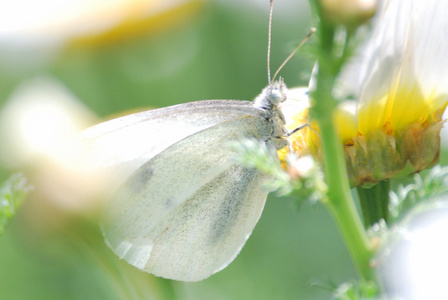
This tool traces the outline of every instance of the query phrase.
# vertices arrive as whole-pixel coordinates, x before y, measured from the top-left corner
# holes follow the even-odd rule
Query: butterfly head
[[[279,80],[271,82],[254,101],[254,106],[264,109],[272,109],[278,106],[278,105],[286,100],[287,87],[284,83],[281,77]]]
[[[286,100],[286,86],[284,83],[282,78],[281,78],[277,81],[275,81],[270,84],[267,88],[267,95],[268,99],[273,106],[276,106]]]

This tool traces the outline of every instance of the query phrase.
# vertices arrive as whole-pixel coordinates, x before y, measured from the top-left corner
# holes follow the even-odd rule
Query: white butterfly
[[[165,278],[186,281],[199,281],[226,267],[237,255],[253,230],[262,212],[268,192],[263,186],[268,176],[257,170],[241,166],[235,161],[236,152],[229,146],[230,142],[251,138],[262,142],[275,155],[276,151],[286,146],[285,138],[287,134],[284,115],[278,106],[287,99],[285,85],[281,79],[269,84],[253,102],[234,100],[210,100],[188,103],[134,114],[103,123],[86,130],[83,135],[84,140],[91,150],[93,169],[107,169],[115,176],[117,188],[107,206],[102,231],[108,245],[119,257],[140,269]]]
[[[201,280],[226,267],[236,256],[251,233],[261,214],[268,192],[263,186],[267,176],[255,169],[249,169],[237,164],[235,158],[236,154],[228,142],[251,138],[264,142],[273,153],[285,146],[286,129],[283,115],[277,106],[286,100],[286,87],[281,80],[268,85],[254,102],[234,100],[211,100],[194,102],[138,113],[109,121],[90,128],[84,132],[83,137],[91,150],[92,160],[96,165],[92,168],[108,168],[115,173],[119,187],[107,207],[106,215],[102,230],[109,247],[121,258],[141,269],[162,277],[185,281],[196,281]]]

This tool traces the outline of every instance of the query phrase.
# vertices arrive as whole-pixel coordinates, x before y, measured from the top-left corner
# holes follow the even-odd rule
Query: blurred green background
[[[141,272],[121,261],[104,245],[99,229],[94,219],[69,213],[31,194],[6,234],[0,238],[0,299],[169,299],[172,295],[179,299],[331,299],[331,293],[324,288],[311,283],[318,281],[330,286],[356,277],[356,273],[340,236],[330,215],[320,204],[304,204],[298,209],[291,198],[280,198],[270,195],[260,221],[238,257],[224,270],[201,282],[195,283],[172,282]],[[191,15],[178,23],[129,38],[98,45],[72,47],[61,52],[48,62],[38,67],[22,68],[18,70],[0,68],[0,103],[4,103],[18,84],[29,78],[42,74],[50,75],[60,80],[83,102],[103,119],[127,111],[206,99],[253,99],[267,83],[266,63],[267,34],[269,1],[207,1]],[[277,0],[275,4],[272,34],[272,73],[307,33],[311,23],[310,11],[305,0]],[[298,53],[281,72],[288,86],[293,87],[306,85],[313,65],[310,55]],[[9,171],[2,170],[1,178],[5,179]]]

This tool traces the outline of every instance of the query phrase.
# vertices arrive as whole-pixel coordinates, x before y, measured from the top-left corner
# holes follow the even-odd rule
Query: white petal
[[[448,79],[446,66],[448,62],[448,56],[444,54],[448,47],[448,40],[446,35],[448,31],[448,2],[444,1],[402,0],[387,0],[382,2],[376,17],[371,37],[361,49],[361,53],[346,69],[342,78],[351,89],[360,101],[359,113],[360,117],[359,123],[361,132],[370,128],[380,128],[389,121],[394,129],[406,124],[402,120],[412,120],[431,113],[444,104],[448,97]]]

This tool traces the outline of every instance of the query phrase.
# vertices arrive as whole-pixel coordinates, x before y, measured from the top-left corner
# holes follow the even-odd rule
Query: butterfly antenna
[[[301,42],[291,53],[284,61],[277,70],[274,75],[272,81],[273,79],[274,81],[278,74],[281,70],[286,64],[297,52],[310,38],[316,31],[317,30],[313,27],[311,27],[309,32],[307,35]]]
[[[273,6],[273,1],[275,0],[270,0],[270,11],[269,16],[268,35],[268,40],[267,59],[267,66],[268,84],[272,83],[271,82],[270,65],[270,59],[271,41],[271,32],[272,24]]]

